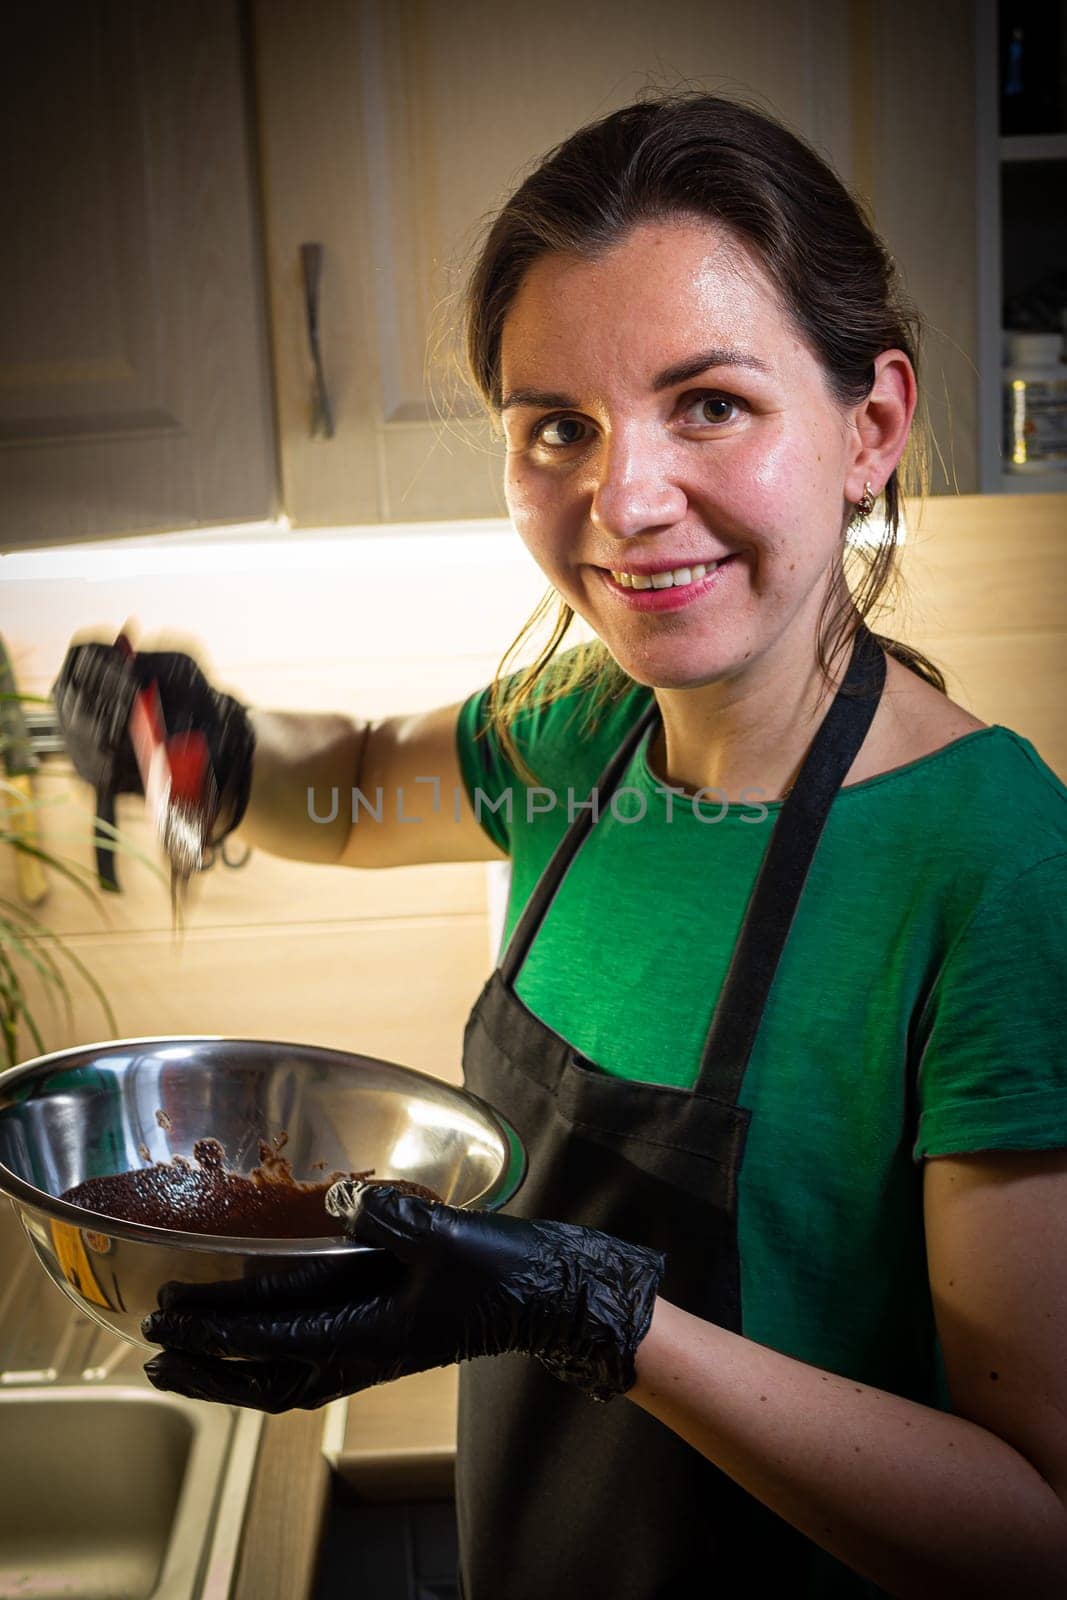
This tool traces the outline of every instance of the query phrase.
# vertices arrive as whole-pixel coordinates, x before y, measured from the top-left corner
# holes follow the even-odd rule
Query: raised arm
[[[279,856],[367,868],[437,862],[507,859],[478,822],[463,782],[455,739],[460,702],[423,713],[363,723],[343,716],[253,711],[251,715],[256,740],[250,801],[240,832],[250,842]]]
[[[480,825],[465,791],[456,743],[459,703],[424,713],[368,722],[338,714],[253,711],[213,687],[190,656],[174,652],[139,652],[133,658],[109,644],[86,643],[71,647],[52,693],[72,764],[99,796],[142,791],[141,778],[127,731],[136,690],[155,684],[168,734],[197,730],[206,737],[219,793],[215,840],[236,826],[255,847],[289,858],[362,867],[502,859],[503,854]]]

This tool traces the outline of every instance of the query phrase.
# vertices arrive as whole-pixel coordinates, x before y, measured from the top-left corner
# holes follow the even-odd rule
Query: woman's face
[[[819,364],[792,328],[768,279],[743,246],[710,224],[677,220],[639,226],[597,261],[551,254],[529,269],[503,327],[502,349],[503,422],[507,439],[506,496],[515,527],[556,590],[592,627],[624,670],[641,683],[663,688],[694,686],[734,674],[785,636],[813,642],[823,599],[842,548],[848,471],[857,447],[850,415],[831,398]],[[652,575],[654,587],[632,587]]]

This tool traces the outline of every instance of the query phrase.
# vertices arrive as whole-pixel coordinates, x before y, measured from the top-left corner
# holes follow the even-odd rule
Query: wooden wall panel
[[[908,534],[900,560],[903,587],[898,605],[876,623],[879,630],[916,645],[945,671],[950,696],[984,721],[1004,725],[1030,739],[1048,765],[1067,782],[1067,531],[1067,494],[938,498],[906,506]]]
[[[188,931],[255,929],[457,914],[480,915],[485,907],[484,867],[478,862],[397,868],[387,872],[290,862],[258,850],[236,871],[220,861],[192,882],[184,920]],[[51,889],[44,914],[53,933],[93,936],[168,932],[171,916],[169,885],[139,796],[119,799],[118,824],[129,852],[119,851],[115,858],[121,893],[101,896],[96,906],[60,875],[45,868]],[[91,869],[92,800],[89,788],[50,762],[35,783],[42,846]],[[0,893],[8,893],[13,881],[10,860],[0,859]],[[235,838],[226,849],[237,860],[243,847]]]
[[[290,929],[204,929],[189,933],[176,945],[168,932],[72,939],[70,947],[90,968],[113,1001],[120,1037],[210,1034],[311,1043],[393,1060],[459,1083],[462,1036],[467,1015],[489,970],[485,915],[459,914],[445,917],[307,925]],[[87,990],[77,987],[71,1023],[60,1017],[47,1029],[50,1049],[108,1036],[108,1029]],[[39,984],[26,984],[32,1002],[38,999]]]
[[[160,633],[194,650],[214,679],[250,703],[292,709],[332,708],[371,718],[455,702],[486,681],[543,590],[544,580],[510,530],[435,531],[407,539],[289,540],[193,547],[165,541],[137,547],[16,557],[0,590],[0,627],[26,691],[48,692],[72,634],[91,625],[96,637],[109,638],[132,616],[137,642],[158,645]],[[147,864],[119,856],[121,892],[95,908],[56,878],[41,915],[54,933],[79,935],[75,949],[108,986],[123,1034],[210,1031],[327,1042],[455,1074],[465,1014],[489,968],[485,864],[426,866],[375,872],[291,863],[257,852],[242,871],[217,866],[195,885],[180,959],[171,944],[168,888]],[[48,758],[36,783],[45,842],[90,868],[90,795],[60,759]],[[99,1036],[106,1029],[97,1007],[82,993],[71,1025],[58,1018],[47,1030],[50,1049]],[[130,796],[118,802],[122,833],[154,862],[157,855],[138,800]],[[403,614],[381,594],[397,582],[398,562],[403,564]],[[13,885],[12,861],[0,859],[0,895]]]
[[[196,655],[214,682],[250,703],[280,708],[337,709],[368,717],[421,709],[457,698],[485,681],[547,587],[545,579],[508,523],[500,522],[414,533],[393,529],[348,537],[290,537],[206,544],[177,540],[16,557],[5,563],[0,590],[0,626],[23,690],[47,694],[72,636],[111,639],[130,618],[137,647],[184,649]]]
[[[1067,784],[1067,714],[1065,698],[1067,687],[1067,629],[1047,632],[983,633],[926,636],[916,643],[946,671],[951,697],[985,722],[1006,726],[1030,740],[1049,767]]]
[[[243,871],[214,870],[199,884],[181,949],[171,943],[167,890],[145,865],[119,860],[124,894],[104,901],[103,917],[58,884],[42,911],[50,929],[77,935],[74,948],[109,987],[123,1033],[218,1032],[312,1040],[399,1059],[447,1076],[457,1073],[463,1022],[491,963],[486,888],[497,868],[480,864],[402,868],[380,873],[307,866],[257,854]],[[178,556],[144,550],[145,569],[137,576],[133,550],[118,602],[106,586],[116,629],[129,611],[154,625],[180,614],[213,662],[215,677],[263,704],[348,707],[371,717],[451,702],[485,681],[544,585],[516,537],[502,530],[456,547],[417,541],[418,559],[408,564],[406,625],[371,599],[398,556],[391,539],[366,540],[344,570],[317,569],[322,552],[311,550],[308,572],[244,571],[239,604],[205,572],[183,574]],[[1030,740],[1055,773],[1067,774],[1067,496],[949,497],[908,504],[899,601],[874,619],[876,628],[919,645],[945,670],[951,695],[983,720],[1011,727]],[[70,631],[101,592],[83,578],[55,577],[43,556],[40,577],[0,586],[0,626],[28,688],[48,688]],[[46,840],[90,866],[88,793],[53,759],[38,778]],[[100,1036],[104,1024],[87,996],[80,997],[71,1028],[60,1020],[48,1031],[50,1048]],[[137,801],[124,803],[120,819],[133,842],[154,855]],[[342,619],[354,593],[367,627],[345,631]],[[0,860],[0,894],[11,891],[11,859]]]
[[[912,607],[906,625],[943,634],[1067,629],[1067,491],[1062,495],[970,496],[928,499],[923,505],[911,500],[906,505],[907,535],[900,560]]]

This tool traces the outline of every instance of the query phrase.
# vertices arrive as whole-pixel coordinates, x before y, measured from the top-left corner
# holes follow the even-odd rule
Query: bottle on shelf
[[[1021,474],[1045,474],[1061,471],[1067,474],[1067,365],[1062,358],[1063,340],[1060,333],[1004,330],[1003,403],[1003,463],[1006,471]]]

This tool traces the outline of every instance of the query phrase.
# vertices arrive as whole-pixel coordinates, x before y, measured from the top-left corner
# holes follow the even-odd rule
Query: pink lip
[[[613,596],[634,610],[653,612],[680,610],[707,593],[718,584],[725,570],[735,562],[735,556],[731,555],[723,560],[715,571],[689,584],[679,588],[636,590],[619,585],[608,570],[599,569],[603,580]],[[659,571],[672,569],[657,568]]]

